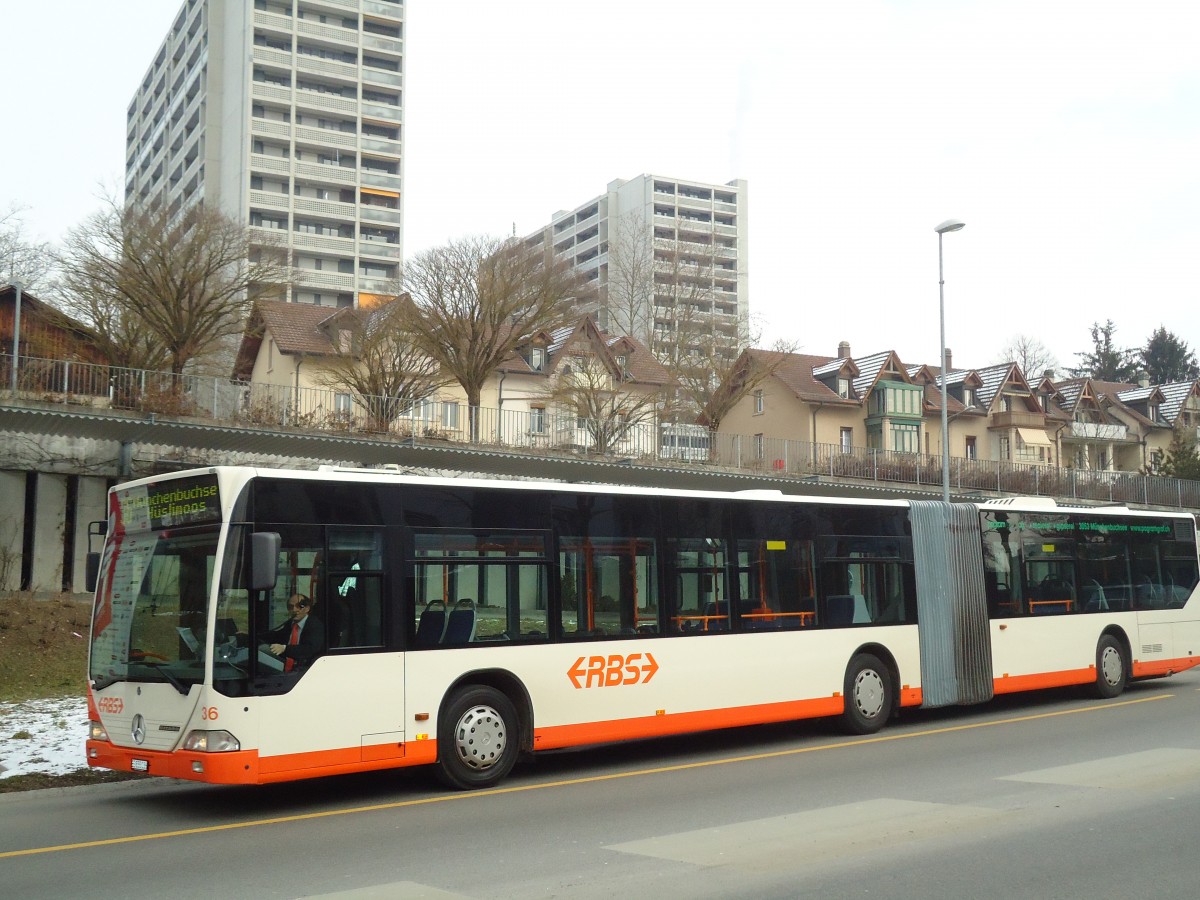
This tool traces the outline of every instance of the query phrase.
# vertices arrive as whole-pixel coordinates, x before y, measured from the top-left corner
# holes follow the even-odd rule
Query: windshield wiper
[[[143,660],[139,661],[131,661],[135,664],[142,665],[151,668],[157,673],[162,674],[180,694],[187,695],[189,691],[189,686],[185,685],[183,681],[168,668],[166,668],[164,663]]]

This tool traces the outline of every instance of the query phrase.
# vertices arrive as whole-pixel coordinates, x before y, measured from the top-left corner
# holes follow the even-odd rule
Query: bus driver
[[[284,660],[284,671],[289,672],[306,667],[324,648],[325,636],[323,622],[309,614],[313,602],[304,594],[295,594],[286,602],[290,619],[266,634],[271,654]]]

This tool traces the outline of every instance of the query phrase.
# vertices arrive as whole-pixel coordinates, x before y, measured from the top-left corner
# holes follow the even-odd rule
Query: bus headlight
[[[89,739],[96,741],[110,741],[105,728],[99,721],[91,720],[89,723]]]
[[[188,733],[183,743],[183,750],[198,752],[228,752],[240,750],[240,742],[230,732],[223,730],[194,730]]]

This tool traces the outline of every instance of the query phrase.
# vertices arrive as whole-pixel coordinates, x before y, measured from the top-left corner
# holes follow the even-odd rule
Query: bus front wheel
[[[502,780],[511,770],[517,758],[519,729],[515,707],[502,692],[487,686],[472,686],[456,692],[446,706],[439,723],[438,752],[438,774],[441,780],[450,787],[467,790],[493,786]]]
[[[886,722],[892,707],[892,692],[890,675],[886,667],[876,656],[866,653],[861,653],[852,658],[846,672],[844,691],[845,706],[841,719],[842,728],[850,734],[869,734],[877,732]]]
[[[1124,647],[1118,639],[1109,633],[1101,636],[1097,646],[1096,659],[1096,679],[1094,689],[1096,694],[1103,699],[1113,699],[1123,692],[1128,680],[1128,668]]]

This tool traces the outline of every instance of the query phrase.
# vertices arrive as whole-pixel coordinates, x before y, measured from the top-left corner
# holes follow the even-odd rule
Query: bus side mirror
[[[87,552],[85,560],[85,588],[88,593],[94,593],[97,587],[101,556],[100,552]]]
[[[268,591],[274,588],[277,580],[278,560],[281,544],[281,537],[279,533],[271,532],[253,532],[251,536],[251,551],[249,580],[248,589],[252,591]]]
[[[97,586],[101,556],[101,552],[92,550],[94,539],[102,542],[107,533],[108,521],[104,519],[90,522],[87,530],[88,552],[85,558],[85,588],[87,592],[94,593]]]

